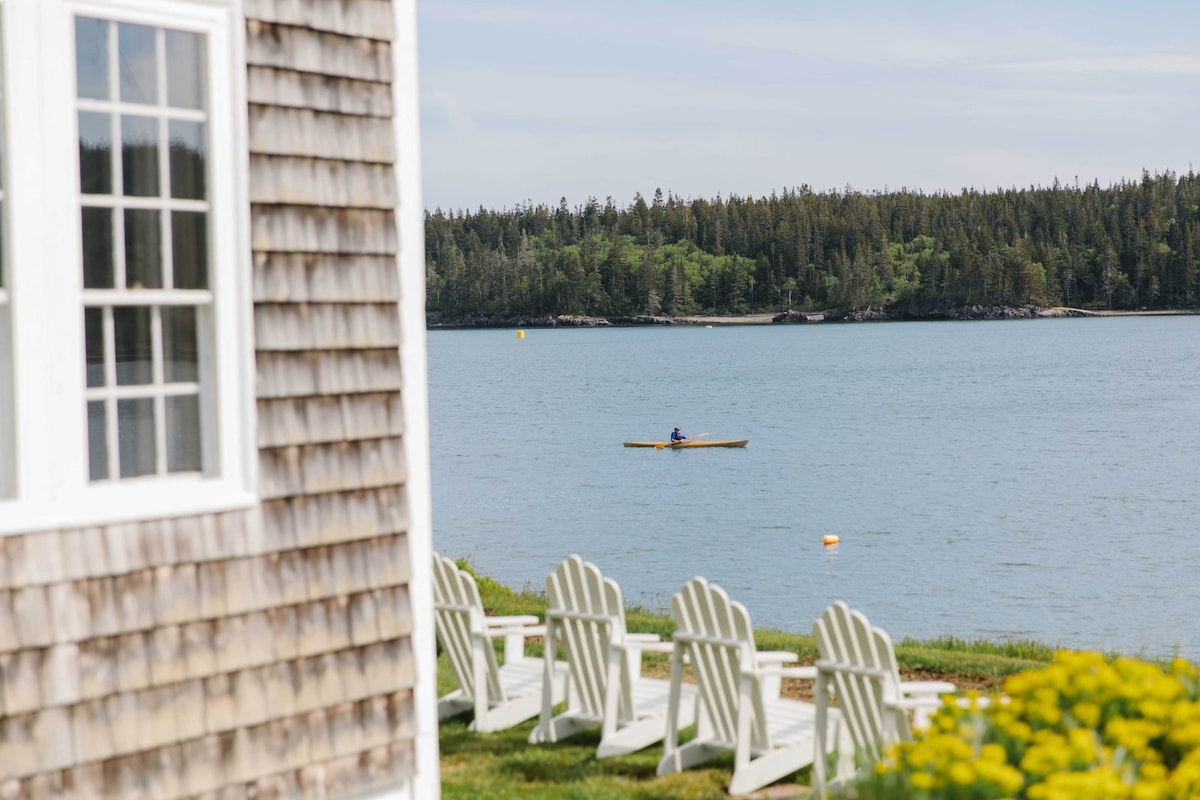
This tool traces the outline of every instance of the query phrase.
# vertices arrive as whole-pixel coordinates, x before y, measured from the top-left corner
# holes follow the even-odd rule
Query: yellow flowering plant
[[[1049,666],[1010,676],[1002,693],[982,701],[976,696],[944,703],[927,729],[888,750],[884,758],[859,780],[856,794],[864,800],[903,798],[922,800],[1178,800],[1200,797],[1200,672],[1194,664],[1179,658],[1165,666],[1125,657],[1109,658],[1096,653],[1061,651]]]

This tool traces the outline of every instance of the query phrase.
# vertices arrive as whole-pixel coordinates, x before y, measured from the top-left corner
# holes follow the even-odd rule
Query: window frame
[[[5,156],[9,314],[11,325],[15,492],[0,501],[0,533],[191,515],[253,506],[257,459],[254,431],[253,319],[251,298],[244,18],[239,0],[1,0],[4,74],[13,78],[5,88]],[[209,270],[212,322],[212,420],[202,437],[215,474],[160,475],[89,482],[81,218],[75,50],[75,18],[79,16],[204,33],[207,40],[209,228]]]

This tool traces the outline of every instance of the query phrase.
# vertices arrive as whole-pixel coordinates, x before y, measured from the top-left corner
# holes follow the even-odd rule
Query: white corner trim
[[[397,148],[396,176],[400,200],[396,214],[400,246],[398,264],[400,285],[402,394],[405,425],[404,448],[408,477],[406,487],[410,517],[408,535],[411,570],[409,589],[413,619],[412,636],[415,671],[414,708],[416,718],[415,773],[412,786],[413,796],[425,800],[440,799],[440,779],[436,693],[436,647],[432,598],[432,526],[425,312],[424,211],[421,189],[416,0],[394,0],[395,37],[392,45],[393,63],[394,132]]]

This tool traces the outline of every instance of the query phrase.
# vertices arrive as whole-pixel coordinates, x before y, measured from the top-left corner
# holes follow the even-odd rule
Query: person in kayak
[[[681,433],[679,428],[675,426],[670,438],[670,444],[674,445],[688,441],[688,437],[682,434]]]

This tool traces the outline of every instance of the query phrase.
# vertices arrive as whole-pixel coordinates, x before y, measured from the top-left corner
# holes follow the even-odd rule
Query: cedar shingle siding
[[[252,258],[260,505],[252,510],[0,538],[0,797],[336,797],[407,782],[413,771],[413,667],[399,342],[395,157],[391,88],[393,16],[388,0],[246,0]]]

